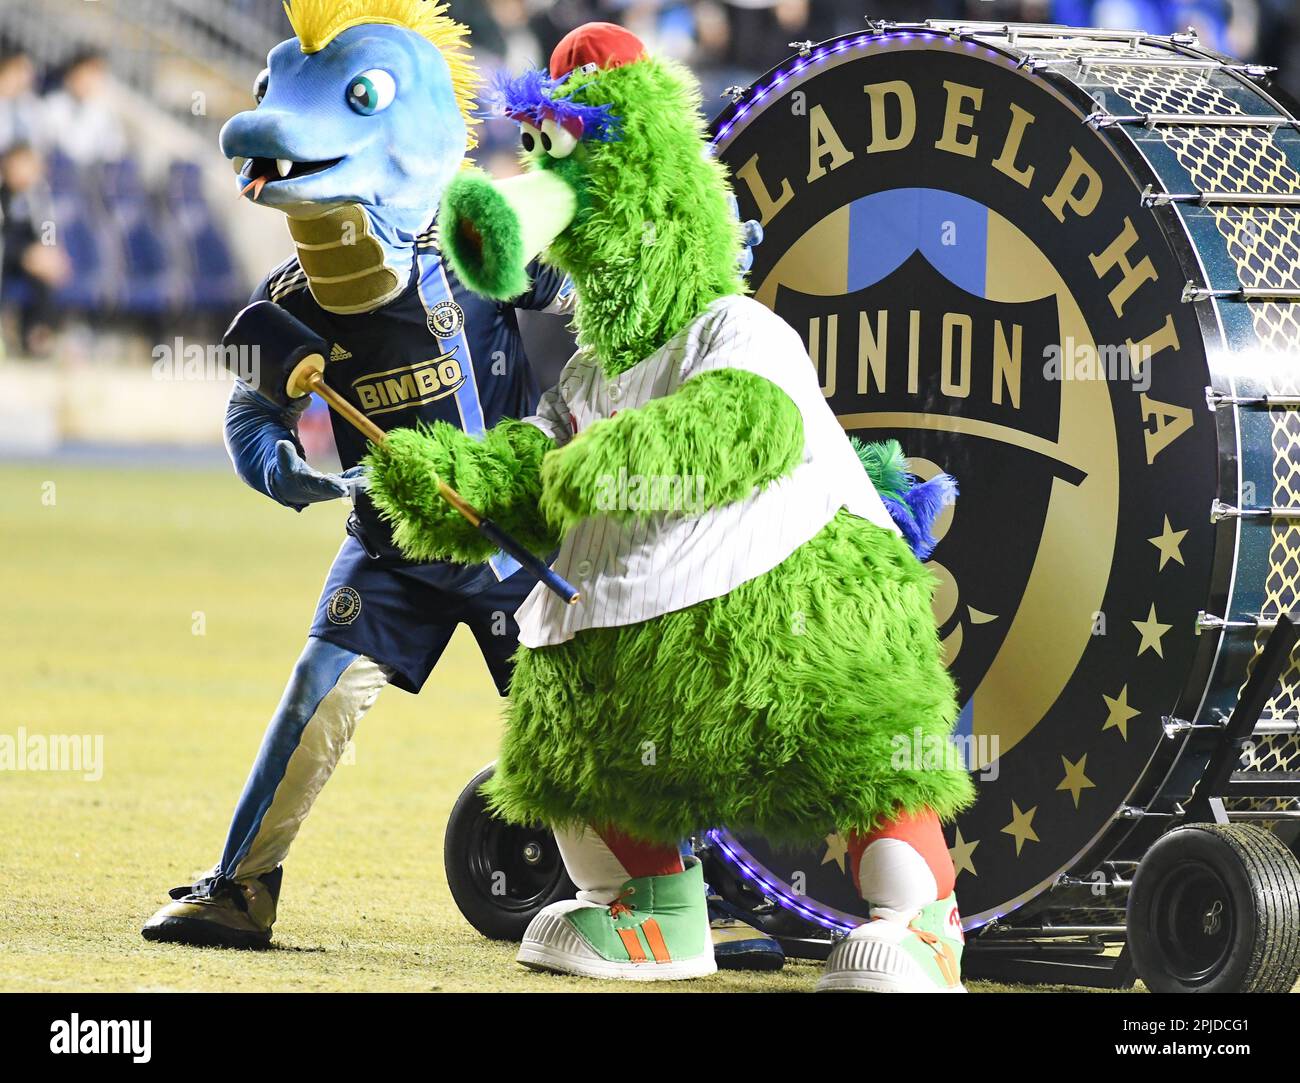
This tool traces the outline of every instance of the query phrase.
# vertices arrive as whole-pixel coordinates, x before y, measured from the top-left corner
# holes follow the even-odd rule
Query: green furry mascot
[[[930,604],[932,580],[917,558],[951,479],[915,485],[896,446],[853,447],[828,409],[799,336],[763,306],[745,297],[737,268],[740,240],[722,167],[707,154],[694,81],[680,66],[651,57],[628,31],[600,22],[576,29],[555,49],[549,75],[534,71],[498,88],[502,109],[520,123],[526,174],[501,184],[467,173],[450,186],[441,213],[443,248],[465,283],[503,301],[528,287],[524,267],[540,250],[577,285],[579,350],[531,419],[499,424],[479,441],[448,425],[397,431],[371,455],[371,493],[410,558],[483,561],[488,545],[436,495],[442,477],[502,526],[543,551],[560,550],[554,566],[584,592],[572,608],[539,586],[518,613],[522,645],[513,679],[507,733],[489,798],[508,820],[552,823],[579,898],[545,909],[530,926],[518,958],[534,968],[635,981],[694,977],[714,971],[699,863],[679,858],[676,840],[712,824],[757,831],[773,839],[806,844],[837,828],[851,839],[852,873],[873,918],[834,949],[822,989],[960,990],[961,931],[940,823],[973,796],[964,765],[896,762],[898,746],[949,735],[956,711],[953,685],[942,664]]]

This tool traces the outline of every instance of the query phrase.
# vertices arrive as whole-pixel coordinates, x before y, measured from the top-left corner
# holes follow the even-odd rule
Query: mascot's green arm
[[[695,511],[701,496],[704,510],[724,506],[746,497],[757,487],[790,473],[803,458],[804,440],[802,417],[794,402],[775,384],[751,372],[729,368],[708,371],[687,380],[676,392],[592,425],[564,447],[548,454],[542,466],[541,508],[547,522],[562,533],[589,515],[602,512],[625,518],[643,509],[620,508],[615,501],[620,470],[632,478],[675,480]],[[674,510],[651,507],[643,511]],[[695,486],[702,480],[702,494]]]
[[[544,455],[555,447],[553,440],[534,425],[508,419],[491,428],[480,440],[447,423],[393,430],[384,444],[375,446],[368,457],[370,499],[393,526],[394,541],[409,559],[480,563],[492,556],[496,548],[438,494],[437,479],[441,478],[483,514],[536,553],[546,554],[558,547],[558,535],[546,527],[537,508],[541,491],[540,470]]]

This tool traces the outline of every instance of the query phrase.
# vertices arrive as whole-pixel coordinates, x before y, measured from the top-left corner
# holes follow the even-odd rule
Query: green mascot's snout
[[[497,182],[476,171],[462,173],[448,188],[440,214],[442,247],[458,276],[473,291],[502,302],[518,297],[530,287],[527,266],[567,228],[576,216],[577,202],[575,191],[551,170],[538,170]]]

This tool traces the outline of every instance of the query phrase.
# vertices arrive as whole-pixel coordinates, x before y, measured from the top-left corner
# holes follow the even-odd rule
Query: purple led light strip
[[[730,861],[743,876],[757,886],[778,905],[830,930],[846,933],[857,927],[855,923],[848,923],[804,902],[780,886],[773,884],[755,869],[744,857],[728,844],[718,829],[711,829],[705,833],[709,841],[725,853]]]
[[[752,106],[760,102],[772,91],[780,87],[788,80],[830,56],[841,53],[851,48],[858,49],[872,43],[888,44],[894,41],[909,41],[915,37],[948,38],[946,31],[935,29],[914,31],[886,30],[876,34],[866,34],[851,38],[843,38],[830,45],[818,46],[809,57],[801,57],[795,65],[788,69],[779,69],[771,81],[757,90],[753,95],[739,104],[732,115],[713,138],[710,144],[716,148],[717,144],[728,137],[737,122],[747,114]],[[995,59],[1017,66],[1016,62],[996,50],[964,37],[961,44],[968,49],[979,49]]]

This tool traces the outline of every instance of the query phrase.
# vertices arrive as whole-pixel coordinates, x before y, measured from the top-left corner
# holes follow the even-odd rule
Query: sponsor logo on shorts
[[[350,625],[358,618],[363,603],[360,596],[356,590],[350,587],[345,586],[337,589],[331,596],[326,607],[326,615],[330,622],[339,625]]]

